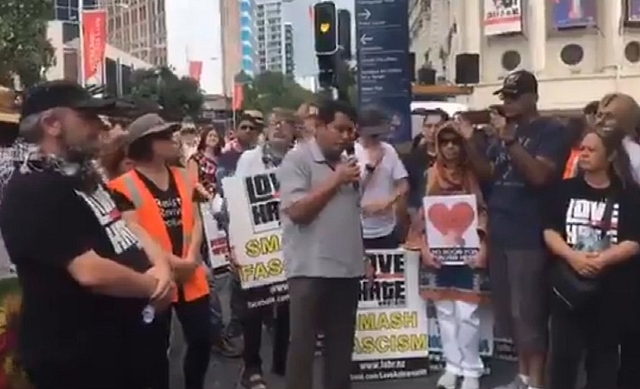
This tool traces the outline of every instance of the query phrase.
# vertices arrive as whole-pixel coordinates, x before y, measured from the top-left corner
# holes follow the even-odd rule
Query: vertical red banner
[[[234,84],[233,95],[233,110],[238,111],[242,109],[244,97],[244,93],[243,84],[237,83]]]
[[[200,82],[201,77],[202,73],[203,63],[202,61],[189,61],[189,76],[198,82]]]
[[[82,49],[83,67],[83,74],[85,82],[92,77],[96,76],[99,67],[104,61],[105,57],[107,33],[106,24],[106,10],[88,10],[82,12],[82,29],[83,45]]]

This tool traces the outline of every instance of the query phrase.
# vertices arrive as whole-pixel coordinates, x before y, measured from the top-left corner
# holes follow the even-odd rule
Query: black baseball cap
[[[529,93],[538,93],[538,81],[534,74],[525,70],[520,70],[510,73],[504,80],[503,87],[492,94],[497,95],[504,95],[517,97]]]
[[[97,98],[77,83],[69,80],[55,80],[39,84],[26,90],[23,96],[21,111],[21,119],[53,108],[63,107],[86,111],[97,114],[106,113],[116,108],[118,102],[114,99],[107,99]]]

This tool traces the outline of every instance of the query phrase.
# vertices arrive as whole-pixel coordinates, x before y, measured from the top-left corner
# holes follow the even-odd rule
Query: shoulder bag
[[[601,275],[592,278],[588,277],[584,277],[577,273],[565,259],[559,258],[556,262],[551,273],[551,280],[552,296],[560,306],[571,311],[578,311],[587,305],[598,292],[600,288]],[[611,196],[606,199],[605,207],[600,224],[600,228],[602,232],[602,239],[611,239],[607,236],[611,226],[611,220],[615,202],[614,198]]]

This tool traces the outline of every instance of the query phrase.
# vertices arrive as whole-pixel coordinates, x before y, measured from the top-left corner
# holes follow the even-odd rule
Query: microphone
[[[355,155],[355,150],[354,145],[355,144],[351,143],[345,148],[345,152],[347,156],[347,162],[351,164],[357,164],[357,159]],[[359,192],[360,188],[360,185],[359,181],[355,181],[352,183],[354,189]]]

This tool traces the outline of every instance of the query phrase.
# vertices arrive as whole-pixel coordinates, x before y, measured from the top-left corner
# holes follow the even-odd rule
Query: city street
[[[208,386],[204,389],[233,389],[240,388],[238,384],[242,366],[241,359],[230,359],[214,356],[211,362],[207,380]],[[366,388],[377,389],[435,389],[438,373],[433,373],[428,377],[420,379],[371,382],[354,384],[354,389],[362,389]],[[482,380],[482,389],[490,389],[506,383],[511,378],[516,364],[499,361],[492,361],[493,374]],[[171,353],[173,365],[172,370],[172,389],[184,389],[180,369],[175,362],[184,351],[183,347],[178,346],[173,348]],[[265,375],[270,389],[279,389],[284,388],[283,379],[272,375]],[[269,340],[265,339],[263,350],[264,369],[267,373],[270,368],[270,349]],[[320,381],[322,362],[319,356],[316,360],[315,389],[321,389]],[[268,337],[266,331],[263,339]]]
[[[241,359],[228,359],[213,355],[208,374],[206,389],[237,389],[242,367]],[[362,383],[355,384],[353,389],[362,389],[366,388],[377,389],[435,389],[438,373],[434,372],[428,377],[419,379],[386,381]],[[172,389],[184,389],[181,370],[176,361],[180,360],[184,352],[184,348],[178,323],[174,320],[174,334],[170,356],[172,363],[172,374],[171,379]],[[482,380],[482,389],[490,389],[508,382],[515,372],[515,364],[493,360],[492,365],[492,375]],[[271,346],[268,333],[265,331],[263,338],[262,358],[264,362],[263,368],[270,389],[279,389],[284,388],[283,379],[279,377],[268,374],[271,366]],[[320,389],[321,363],[321,356],[316,359],[315,389]],[[229,296],[226,292],[220,295],[223,307],[228,307]],[[224,316],[228,318],[228,312],[223,312]]]

